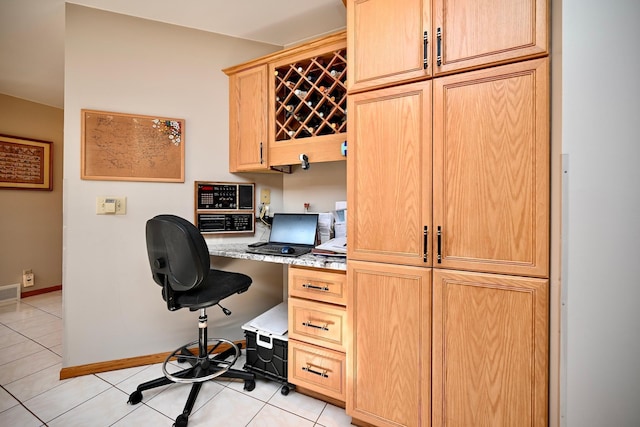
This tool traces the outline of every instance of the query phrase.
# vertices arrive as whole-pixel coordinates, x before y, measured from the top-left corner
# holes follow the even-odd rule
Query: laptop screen
[[[318,214],[301,214],[275,213],[273,219],[271,226],[271,231],[269,241],[270,243],[289,244],[315,246],[318,218]]]

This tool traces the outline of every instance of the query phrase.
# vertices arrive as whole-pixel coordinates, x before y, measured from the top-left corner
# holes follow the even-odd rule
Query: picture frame
[[[52,142],[40,140],[7,135],[0,135],[0,189],[44,190],[49,191],[53,190]]]
[[[184,182],[184,158],[185,154],[184,119],[169,118],[160,116],[141,115],[82,109],[81,114],[81,179],[92,180],[146,181],[157,182]]]

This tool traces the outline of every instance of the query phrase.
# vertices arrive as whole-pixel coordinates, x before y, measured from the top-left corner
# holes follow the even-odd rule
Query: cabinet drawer
[[[288,305],[288,333],[290,338],[333,349],[339,351],[345,351],[346,321],[346,309],[342,307],[295,298],[289,298]]]
[[[345,354],[292,340],[288,341],[288,381],[297,385],[345,402],[346,371]]]
[[[289,287],[289,295],[291,296],[342,305],[346,305],[346,276],[345,272],[337,272],[331,271],[289,267],[288,279]]]

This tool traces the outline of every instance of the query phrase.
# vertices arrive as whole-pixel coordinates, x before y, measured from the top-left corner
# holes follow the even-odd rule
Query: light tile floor
[[[187,384],[174,384],[144,392],[143,402],[134,406],[127,404],[128,397],[138,384],[162,375],[160,364],[124,369],[63,380],[59,380],[62,357],[62,292],[58,291],[25,298],[20,302],[0,306],[0,426],[31,427],[51,426],[80,427],[155,427],[172,426],[176,416],[181,413],[191,386]],[[223,380],[205,382],[189,420],[189,427],[207,426],[296,427],[348,427],[351,420],[341,408],[293,391],[286,396],[281,394],[279,383],[257,378],[256,388],[250,392],[243,391],[243,382]],[[242,366],[245,360],[243,355],[236,364]]]

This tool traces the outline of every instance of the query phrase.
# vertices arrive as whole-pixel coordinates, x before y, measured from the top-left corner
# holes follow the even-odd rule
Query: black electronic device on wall
[[[255,211],[254,207],[255,193],[255,183],[242,183],[195,181],[195,224],[202,233],[230,234],[235,233],[255,233]]]

